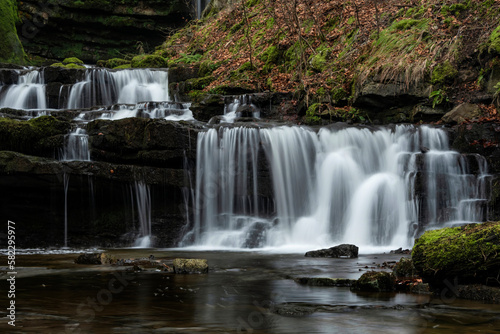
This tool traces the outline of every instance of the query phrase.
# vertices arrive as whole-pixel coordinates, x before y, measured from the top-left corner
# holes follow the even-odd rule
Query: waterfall
[[[88,140],[88,136],[86,132],[83,128],[77,127],[65,136],[65,145],[63,149],[61,161],[90,161],[90,154]]]
[[[151,246],[151,238],[152,234],[151,223],[151,198],[150,189],[148,185],[141,181],[136,181],[134,184],[133,191],[135,194],[135,202],[137,209],[137,213],[139,224],[139,236],[134,243],[134,247],[141,248],[147,248]]]
[[[318,133],[303,127],[248,128],[244,127],[211,129],[198,135],[194,217],[192,228],[185,236],[182,245],[243,248],[268,247],[326,247],[336,243],[352,243],[364,247],[410,247],[417,230],[471,222],[479,222],[486,218],[486,203],[489,178],[485,159],[479,156],[463,155],[450,150],[446,133],[437,128],[402,125],[392,129],[384,128],[371,129],[354,127],[338,129],[321,128]],[[267,165],[271,175],[267,182],[272,184],[272,192],[265,196],[272,197],[273,209],[265,211],[259,206],[262,165]],[[477,172],[470,172],[472,166]]]
[[[108,106],[116,103],[125,104],[133,104],[146,101],[169,101],[168,84],[168,71],[157,71],[146,69],[140,69],[113,71],[105,69],[87,69],[84,80],[73,85],[70,89],[66,109],[74,109],[87,108],[100,105]]]
[[[47,108],[47,104],[45,92],[45,83],[43,75],[43,72],[36,70],[32,70],[27,72],[22,72],[18,71],[19,75],[17,84],[5,86],[7,87],[0,86],[0,108],[5,108],[5,107],[17,109],[43,109]]]
[[[233,123],[237,117],[249,117],[260,118],[260,111],[258,107],[252,103],[252,99],[251,95],[244,94],[238,96],[226,98],[224,109],[223,122],[228,123]]]
[[[68,231],[68,195],[69,183],[70,175],[65,173],[63,175],[64,196],[64,248],[68,247],[67,239]]]

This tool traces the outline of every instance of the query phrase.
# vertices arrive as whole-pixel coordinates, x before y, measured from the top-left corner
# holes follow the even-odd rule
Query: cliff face
[[[6,62],[21,63],[23,62],[24,54],[23,48],[16,33],[16,29],[15,25],[18,18],[16,4],[16,0],[3,0],[0,4],[0,62]]]
[[[179,27],[186,23],[190,16],[191,10],[186,2],[182,0],[151,0],[147,1],[131,0],[88,0],[84,1],[60,0],[29,0],[20,2],[19,7],[22,21],[18,25],[18,33],[28,53],[48,58],[63,58],[75,56],[89,63],[93,63],[100,59],[106,59],[149,50],[163,41],[167,32],[171,29]]]

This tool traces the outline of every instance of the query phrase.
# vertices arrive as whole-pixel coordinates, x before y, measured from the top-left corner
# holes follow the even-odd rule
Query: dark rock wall
[[[27,52],[44,57],[62,59],[68,57],[77,57],[89,63],[93,63],[100,59],[107,59],[115,57],[122,57],[127,54],[137,54],[143,50],[147,52],[153,50],[165,40],[165,36],[173,29],[184,25],[192,15],[188,2],[181,0],[84,0],[80,1],[68,0],[29,0],[18,3],[22,21],[18,25],[18,34]]]

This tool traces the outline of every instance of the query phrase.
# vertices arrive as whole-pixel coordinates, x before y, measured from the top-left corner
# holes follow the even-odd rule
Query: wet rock
[[[352,290],[359,291],[382,292],[387,292],[394,291],[395,287],[395,278],[392,273],[384,272],[371,271],[363,274],[351,288]]]
[[[417,282],[419,283],[412,284],[409,289],[409,290],[411,293],[420,294],[431,294],[430,288],[428,283],[427,283]]]
[[[169,84],[182,82],[190,79],[197,78],[199,70],[199,66],[189,65],[184,65],[180,64],[172,68],[171,66],[169,69]]]
[[[254,107],[250,105],[240,105],[237,109],[236,111],[237,115],[240,115],[240,117],[249,117],[249,118],[253,117],[253,113],[257,111],[258,110]]]
[[[91,155],[92,159],[121,163],[130,163],[178,169],[183,169],[185,158],[195,159],[195,152],[197,136],[199,127],[182,122],[172,122],[159,119],[127,118],[113,121],[105,120],[97,120],[90,122],[87,126],[91,148]]]
[[[268,224],[261,222],[255,222],[250,228],[247,234],[245,243],[243,244],[243,248],[255,248],[262,247],[266,242],[266,233],[269,228]]]
[[[342,245],[335,246],[328,249],[314,250],[316,251],[310,251],[305,254],[306,257],[320,257],[343,258],[358,258],[358,252],[359,248],[357,246],[350,244],[340,244]]]
[[[78,256],[78,258],[73,261],[77,264],[93,264],[98,265],[102,264],[101,261],[101,253],[89,253],[87,254],[82,254]]]
[[[361,107],[379,110],[382,109],[387,109],[395,107],[409,106],[418,104],[423,101],[427,100],[432,88],[430,85],[424,83],[412,85],[408,88],[404,83],[404,78],[395,78],[391,80],[387,80],[378,74],[362,83],[355,97],[353,104],[356,107]]]
[[[480,116],[481,115],[481,111],[478,105],[467,103],[463,103],[454,108],[449,112],[445,114],[442,118],[443,122],[455,124],[459,124],[467,120],[471,120]]]
[[[328,286],[345,287],[349,287],[353,285],[357,280],[353,279],[335,278],[313,277],[300,277],[293,280],[300,284],[311,286]]]
[[[411,252],[411,250],[410,249],[406,249],[398,248],[400,249],[392,250],[391,249],[390,254],[410,254]],[[421,147],[421,151],[426,151],[421,153],[425,153],[429,151],[429,149],[425,147]]]
[[[96,265],[105,264],[113,264],[117,263],[117,261],[115,257],[110,255],[106,253],[86,253],[78,256],[78,257],[74,262],[78,264],[92,264]]]
[[[480,301],[486,303],[491,303],[500,304],[500,287],[493,287],[482,285],[476,284],[474,285],[459,285],[457,289],[458,297],[460,298]]]
[[[416,276],[416,272],[415,268],[411,259],[402,257],[400,261],[396,263],[393,269],[393,272],[396,278],[409,278],[414,277]]]
[[[208,122],[212,117],[224,114],[224,97],[221,95],[207,95],[198,103],[193,103],[190,108],[192,110],[194,118],[200,121]]]
[[[19,35],[24,48],[28,53],[50,58],[62,59],[66,57],[75,56],[89,63],[95,62],[100,59],[114,58],[118,54],[135,54],[139,48],[144,48],[146,52],[151,52],[150,47],[162,44],[165,40],[165,32],[180,27],[186,23],[186,19],[191,17],[191,11],[189,3],[181,0],[159,0],[137,1],[108,0],[104,1],[31,0],[19,2],[20,17],[23,21],[19,23],[18,30],[22,27],[31,27]]]
[[[174,272],[177,274],[201,274],[208,273],[208,265],[206,259],[186,259],[178,258],[173,260],[173,264]]]
[[[283,303],[273,308],[274,313],[282,316],[291,317],[303,317],[311,314],[315,312],[317,307],[313,305],[304,304],[304,305],[297,303]]]

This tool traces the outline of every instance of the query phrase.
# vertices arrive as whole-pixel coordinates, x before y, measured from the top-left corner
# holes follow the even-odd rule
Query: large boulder
[[[358,258],[358,252],[359,248],[357,246],[350,244],[340,244],[342,245],[335,246],[328,249],[314,250],[316,251],[310,251],[305,254],[306,257],[320,257],[343,258]]]
[[[481,284],[498,283],[496,279],[500,271],[500,222],[490,222],[481,224],[470,224],[460,227],[439,229],[425,232],[415,243],[412,254],[412,259],[417,272],[424,280],[435,286],[443,286],[448,282],[456,281],[461,284],[477,283]]]
[[[448,123],[460,124],[467,120],[471,120],[480,116],[481,115],[481,111],[478,105],[467,103],[463,103],[454,108],[449,112],[445,114],[442,118],[443,122]]]

